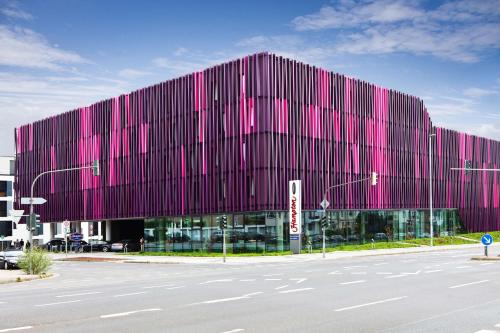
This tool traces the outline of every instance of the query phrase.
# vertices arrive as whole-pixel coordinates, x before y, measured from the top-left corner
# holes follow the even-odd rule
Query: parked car
[[[18,268],[18,262],[24,254],[25,253],[21,250],[17,249],[8,249],[0,253],[0,265],[3,269]]]
[[[63,239],[53,239],[51,240],[42,246],[47,250],[50,251],[54,249],[57,250],[64,250],[65,246],[65,240]]]
[[[97,251],[106,252],[110,251],[111,249],[111,245],[109,242],[101,240],[92,240],[91,243],[83,245],[83,252]]]
[[[382,240],[387,241],[388,239],[387,235],[384,233],[375,233],[374,236],[374,240]]]
[[[169,241],[176,242],[187,242],[191,240],[191,239],[187,234],[179,232],[174,232],[176,233],[171,233],[167,234],[167,238]]]
[[[337,235],[331,235],[329,239],[330,239],[331,242],[337,243],[341,243],[346,241],[346,239],[341,235],[335,234]]]
[[[112,243],[111,246],[111,250],[114,251],[124,251],[125,247],[128,252],[135,251],[140,251],[140,245],[139,241],[129,239],[125,239],[118,242]]]
[[[356,242],[360,240],[360,239],[359,235],[355,234],[351,234],[353,235],[348,235],[347,237],[347,241],[351,241]]]

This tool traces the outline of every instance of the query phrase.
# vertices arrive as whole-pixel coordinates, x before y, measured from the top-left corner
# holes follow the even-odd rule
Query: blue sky
[[[16,126],[188,73],[255,52],[270,51],[423,98],[436,125],[500,140],[500,0],[462,1],[400,1],[396,0],[330,1],[146,1],[38,0],[22,1],[0,0],[0,155],[14,153],[13,132]]]

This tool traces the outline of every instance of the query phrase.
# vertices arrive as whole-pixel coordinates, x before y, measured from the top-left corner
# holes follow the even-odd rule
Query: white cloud
[[[174,52],[174,55],[177,56],[181,56],[187,53],[188,53],[189,50],[183,47],[181,47],[177,48]]]
[[[0,65],[57,70],[62,70],[62,65],[87,63],[90,62],[74,52],[60,49],[51,46],[43,36],[29,29],[17,27],[9,27],[4,25],[0,25]]]
[[[127,68],[119,71],[118,74],[119,76],[124,78],[127,79],[134,79],[146,76],[152,75],[152,73],[147,71],[138,70],[129,68]]]
[[[4,15],[11,18],[16,19],[31,20],[34,18],[31,14],[21,10],[13,6],[11,6],[4,8],[0,9],[0,12]]]
[[[328,29],[333,29],[337,31],[337,41],[333,44],[339,52],[357,54],[381,54],[399,52],[430,55],[459,62],[478,62],[484,50],[500,49],[500,0],[466,1],[447,2],[433,10],[426,10],[420,6],[420,2],[377,0],[356,2],[341,2],[335,6],[324,6],[317,13],[296,17],[291,23],[297,31],[316,31]]]
[[[498,94],[498,92],[493,90],[482,89],[480,88],[472,87],[464,90],[463,93],[466,96],[474,98],[480,98],[486,96]]]

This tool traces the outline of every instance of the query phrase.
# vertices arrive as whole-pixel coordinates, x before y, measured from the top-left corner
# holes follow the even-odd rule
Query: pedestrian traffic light
[[[328,227],[328,219],[326,215],[324,216],[322,216],[320,220],[321,226],[324,230],[325,229]]]
[[[227,217],[228,216],[224,215],[222,217],[221,215],[220,222],[220,228],[222,229],[226,229],[227,227]]]
[[[373,186],[377,185],[378,181],[378,174],[376,172],[372,172],[371,177],[371,185]]]
[[[96,176],[100,176],[99,161],[100,160],[95,160],[93,163],[92,172],[93,170],[93,175]]]
[[[26,224],[27,224],[27,230],[31,230],[32,231],[36,230],[36,228],[40,226],[40,215],[38,214],[33,213],[29,215],[29,218]]]
[[[472,161],[470,160],[465,160],[464,162],[464,166],[465,172],[466,174],[470,174],[471,173],[472,165]]]

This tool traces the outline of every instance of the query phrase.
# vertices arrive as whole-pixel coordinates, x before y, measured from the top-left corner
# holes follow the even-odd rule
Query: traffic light
[[[36,228],[40,226],[41,221],[40,220],[40,215],[38,214],[33,213],[31,214],[30,214],[29,218],[26,224],[27,224],[27,230],[31,230],[32,231],[36,230]]]
[[[371,185],[373,186],[377,185],[378,181],[378,174],[376,172],[372,172],[371,177]]]
[[[328,219],[326,215],[324,216],[322,216],[320,220],[321,226],[324,230],[325,229],[328,227]]]
[[[227,217],[228,216],[224,215],[222,217],[221,215],[220,222],[220,228],[222,229],[226,229],[227,227]]]
[[[464,162],[464,166],[465,172],[466,174],[470,174],[471,173],[472,165],[472,161],[470,160],[465,160]]]
[[[94,176],[100,176],[99,160],[95,160],[93,163],[92,171]]]

